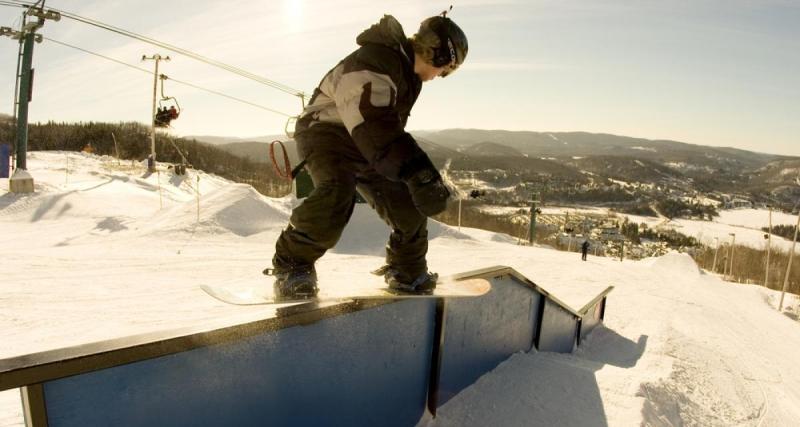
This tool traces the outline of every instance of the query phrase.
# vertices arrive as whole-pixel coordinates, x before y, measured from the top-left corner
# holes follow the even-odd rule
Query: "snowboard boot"
[[[438,274],[425,271],[414,278],[410,278],[395,268],[390,266],[386,265],[373,272],[378,275],[382,274],[390,290],[399,294],[410,294],[429,295],[433,293],[438,279]]]
[[[276,301],[284,301],[308,299],[312,299],[316,297],[318,292],[316,271],[313,266],[294,267],[285,269],[281,268],[268,268],[264,270],[264,274],[274,276],[275,280],[273,284],[274,297]]]

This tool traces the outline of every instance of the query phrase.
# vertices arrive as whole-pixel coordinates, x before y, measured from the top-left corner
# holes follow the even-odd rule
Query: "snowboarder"
[[[275,275],[274,292],[277,299],[313,298],[318,293],[315,261],[336,244],[353,211],[357,191],[392,229],[386,249],[386,265],[377,271],[393,290],[411,293],[432,293],[439,275],[428,271],[426,257],[428,248],[427,218],[445,210],[450,193],[432,162],[410,134],[404,130],[409,115],[424,82],[451,74],[463,63],[468,50],[467,38],[461,29],[445,13],[423,20],[417,33],[408,39],[399,21],[387,14],[376,24],[361,33],[355,40],[360,47],[341,61],[325,75],[296,124],[295,135],[298,152],[313,180],[315,188],[302,204],[293,210],[288,226],[278,238],[272,268],[265,269],[265,274]]]
[[[582,243],[581,248],[582,260],[585,261],[587,260],[587,256],[590,245],[587,239]]]

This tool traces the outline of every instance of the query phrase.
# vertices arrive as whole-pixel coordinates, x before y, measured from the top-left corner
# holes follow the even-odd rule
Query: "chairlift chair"
[[[154,123],[155,127],[164,128],[169,127],[169,122],[168,118],[164,116],[160,104],[159,107],[155,117],[154,118]]]
[[[176,112],[174,117],[161,117],[157,114],[154,120],[156,127],[169,127],[170,121],[178,118],[181,112],[181,108],[176,98],[171,96],[169,97],[164,94],[164,81],[169,77],[163,74],[160,74],[161,86],[161,97],[158,101],[158,111],[167,111],[174,106]]]
[[[168,110],[172,107],[175,107],[177,114],[173,119],[178,117],[180,115],[181,109],[175,97],[164,97],[158,101],[159,108],[164,108]]]

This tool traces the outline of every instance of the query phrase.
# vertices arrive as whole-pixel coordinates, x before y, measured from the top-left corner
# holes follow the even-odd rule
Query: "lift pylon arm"
[[[26,13],[29,16],[33,16],[38,18],[41,20],[52,20],[58,22],[61,18],[61,13],[56,11],[50,10],[45,10],[41,8],[35,7],[30,7]]]

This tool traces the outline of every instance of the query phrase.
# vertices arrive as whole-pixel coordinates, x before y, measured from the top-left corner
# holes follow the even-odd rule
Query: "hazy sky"
[[[546,131],[586,131],[732,147],[779,154],[800,155],[800,1],[760,0],[646,0],[458,1],[264,0],[260,1],[160,0],[115,1],[49,0],[45,4],[138,33],[196,52],[310,93],[327,70],[355,48],[355,36],[386,13],[396,16],[411,36],[422,19],[454,4],[451,16],[469,36],[470,51],[465,65],[450,77],[426,83],[409,122],[409,129],[471,128]],[[29,118],[33,121],[150,121],[153,76],[47,41],[35,47],[36,80]],[[289,114],[299,113],[300,101],[282,92],[151,45],[65,18],[41,28],[42,35],[152,70],[152,62],[140,63],[142,54],[170,54],[173,61],[163,64],[161,71],[173,78],[238,97]],[[177,97],[184,113],[173,125],[176,134],[250,136],[282,133],[285,117],[168,81],[165,94]],[[17,43],[5,37],[0,42],[0,112],[11,113]],[[0,6],[0,25],[17,27],[22,9]]]

